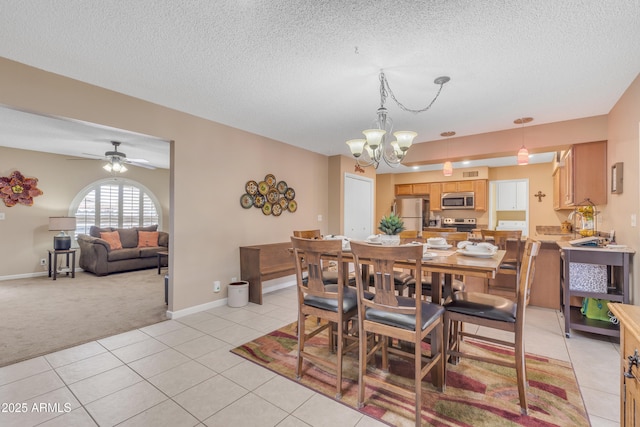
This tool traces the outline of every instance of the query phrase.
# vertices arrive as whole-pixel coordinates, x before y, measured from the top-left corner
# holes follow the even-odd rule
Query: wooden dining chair
[[[452,245],[452,250],[456,250],[456,247],[459,242],[466,241],[469,237],[467,232],[459,232],[455,231],[447,232],[423,231],[422,235],[425,242],[430,238],[444,238],[447,242],[447,243]],[[422,277],[422,293],[423,297],[431,296],[432,290],[432,280],[430,275]],[[466,289],[463,276],[459,276],[452,278],[452,292],[463,291]],[[408,293],[411,297],[415,292],[415,287],[416,281],[414,280],[407,283]],[[448,289],[443,288],[442,295],[444,299],[448,298],[450,294]],[[441,286],[444,286],[444,278],[442,274],[442,281]]]
[[[342,376],[343,354],[352,349],[357,348],[358,342],[353,338],[350,346],[345,345],[349,328],[348,322],[357,315],[357,293],[355,288],[346,286],[343,281],[342,242],[338,240],[320,240],[291,237],[294,254],[298,294],[298,343],[296,373],[297,380],[303,376],[303,360],[334,370],[336,374],[336,399],[342,399]],[[334,325],[337,330],[336,339],[335,359],[305,351],[305,342],[325,330],[328,334],[329,342],[333,343],[333,335]],[[323,277],[323,254],[336,255],[338,264],[337,284],[325,284]],[[305,326],[305,320],[309,316],[314,316],[320,319],[313,331],[307,332]],[[303,279],[303,272],[307,273]]]
[[[417,230],[404,230],[399,233],[400,240],[401,244],[409,243],[414,241],[418,241],[419,238],[420,240],[420,232]]]
[[[322,239],[322,237],[321,233],[319,229],[314,229],[310,230],[294,230],[293,232],[293,236],[302,238],[311,239]]]
[[[521,413],[525,415],[528,411],[526,389],[527,384],[524,339],[525,310],[529,302],[530,292],[535,270],[535,262],[541,246],[540,242],[529,239],[525,245],[516,302],[500,296],[484,293],[462,292],[455,293],[450,301],[444,304],[445,312],[444,334],[446,345],[446,358],[451,357],[451,363],[457,363],[459,357],[515,368],[516,373]],[[505,357],[493,358],[465,353],[461,347],[461,340],[464,336],[486,342],[506,346],[514,350],[514,358],[508,361]],[[499,339],[484,335],[486,328],[496,329],[513,333],[513,340]],[[458,326],[462,322],[479,326],[476,333],[467,332],[468,327],[464,331]]]
[[[421,425],[422,381],[427,374],[431,373],[432,384],[440,391],[444,391],[443,317],[444,310],[442,306],[425,301],[420,298],[420,288],[417,289],[417,299],[396,295],[393,278],[395,260],[415,260],[415,270],[418,278],[422,275],[422,245],[381,246],[371,245],[361,242],[351,242],[351,249],[357,271],[364,265],[370,265],[373,276],[373,289],[359,274],[356,279],[358,296],[359,352],[359,380],[357,405],[360,409],[365,403],[365,385],[372,384],[383,390],[394,392],[414,401],[416,414],[416,426]],[[378,369],[369,370],[369,365],[379,350],[381,354],[381,370],[386,373],[389,368],[389,355],[411,359],[414,363],[414,390],[386,381],[386,376],[380,374]],[[420,344],[426,339],[430,340],[430,349],[427,353]],[[369,300],[364,292],[371,289],[374,294],[373,299]],[[412,345],[398,345],[401,341]]]
[[[425,232],[456,232],[457,230],[454,226],[453,228],[447,227],[428,227],[428,229],[427,230],[423,230],[423,234]]]
[[[507,251],[503,260],[498,270],[498,274],[504,274],[516,277],[512,285],[500,286],[494,281],[486,278],[484,292],[489,293],[494,292],[511,296],[514,299],[516,295],[516,289],[520,281],[520,272],[522,253],[522,230],[490,230],[482,229],[481,233],[483,241],[491,242],[501,250]]]

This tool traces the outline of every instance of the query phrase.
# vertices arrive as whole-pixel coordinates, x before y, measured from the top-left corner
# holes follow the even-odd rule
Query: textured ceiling
[[[32,0],[3,0],[0,4],[0,56],[186,112],[327,155],[348,154],[346,140],[359,137],[362,129],[368,128],[379,105],[378,74],[382,68],[399,100],[410,108],[424,108],[438,90],[432,80],[444,74],[452,78],[430,111],[416,115],[402,111],[389,99],[387,105],[397,128],[418,131],[416,142],[439,140],[441,131],[455,130],[461,136],[513,128],[516,117],[533,116],[536,124],[607,114],[640,71],[640,4],[639,0],[433,1],[379,1],[169,0],[70,0],[51,2]]]

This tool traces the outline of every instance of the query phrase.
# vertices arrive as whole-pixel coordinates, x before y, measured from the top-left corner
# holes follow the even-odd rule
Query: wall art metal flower
[[[17,204],[21,204],[29,206],[33,206],[33,198],[44,194],[41,190],[37,188],[38,179],[30,177],[30,178],[25,177],[18,171],[14,171],[7,177],[0,177],[0,196],[7,207],[11,207]]]

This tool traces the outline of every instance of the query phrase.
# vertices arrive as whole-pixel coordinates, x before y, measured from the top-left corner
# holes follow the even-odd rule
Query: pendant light
[[[443,168],[443,175],[449,177],[447,176],[452,176],[453,172],[453,166],[451,161],[448,160],[444,163]],[[441,136],[446,137],[450,137],[455,135],[455,131],[449,131],[441,133]],[[449,145],[447,141],[447,158],[449,155]]]
[[[520,149],[517,154],[517,161],[518,165],[527,165],[529,158],[529,153],[524,143],[524,124],[533,121],[532,117],[517,118],[513,123],[522,125],[522,145]]]

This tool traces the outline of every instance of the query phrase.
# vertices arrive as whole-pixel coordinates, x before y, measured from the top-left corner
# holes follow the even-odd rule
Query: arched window
[[[75,234],[88,234],[91,226],[122,228],[127,228],[157,224],[162,229],[161,207],[157,199],[150,190],[143,185],[135,181],[123,178],[108,178],[93,183],[86,187],[75,196],[68,215],[76,217],[76,227]]]

